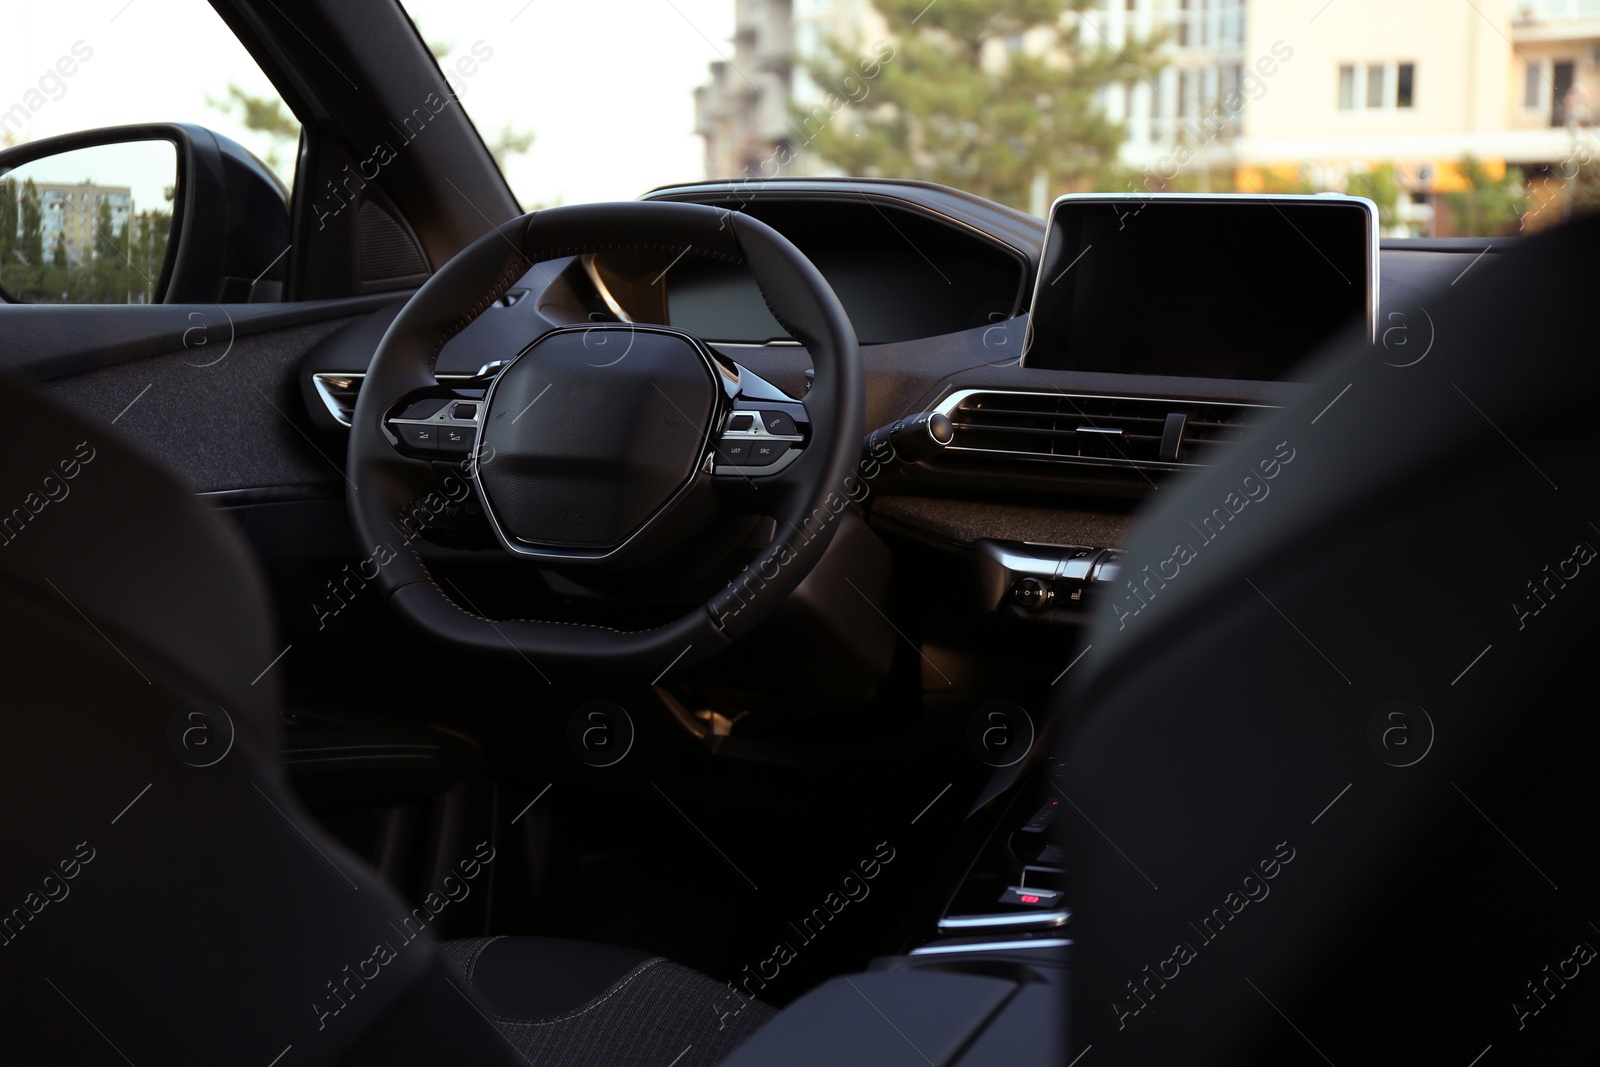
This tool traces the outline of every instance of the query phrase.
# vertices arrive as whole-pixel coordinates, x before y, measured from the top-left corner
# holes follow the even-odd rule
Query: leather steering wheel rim
[[[762,222],[741,213],[693,204],[630,202],[552,208],[522,216],[492,229],[451,259],[414,294],[385,333],[371,362],[353,413],[348,456],[351,519],[364,552],[388,549],[374,579],[401,617],[428,634],[471,649],[520,653],[542,670],[597,667],[653,677],[709,659],[770,614],[810,571],[830,542],[845,504],[860,491],[855,471],[864,430],[864,383],[856,335],[839,301],[819,271],[789,240]],[[468,483],[470,469],[438,475],[436,462],[402,456],[384,430],[384,419],[397,403],[415,391],[438,387],[434,369],[442,347],[494,303],[537,262],[573,256],[636,249],[705,257],[749,268],[773,316],[810,354],[816,379],[803,401],[811,422],[811,438],[797,460],[762,481],[763,511],[777,523],[774,538],[715,596],[675,620],[650,629],[629,631],[546,619],[488,619],[446,592],[419,553],[404,517],[440,493],[453,498],[448,479]]]

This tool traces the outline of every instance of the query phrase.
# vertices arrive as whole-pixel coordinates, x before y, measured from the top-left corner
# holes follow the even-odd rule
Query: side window
[[[59,303],[149,303],[159,299],[178,192],[176,147],[160,139],[84,146],[69,144],[43,155],[26,151],[36,141],[111,127],[152,123],[186,123],[212,130],[264,164],[259,173],[269,186],[281,186],[285,202],[294,177],[300,127],[295,117],[237,38],[205,0],[133,0],[100,5],[96,18],[65,17],[52,5],[24,5],[8,12],[0,46],[0,158],[25,157],[21,163],[0,163],[0,288],[10,300]],[[239,290],[238,279],[217,279],[218,293]],[[244,283],[257,282],[254,299],[271,298],[271,289],[246,276]],[[283,263],[272,268],[281,278]]]

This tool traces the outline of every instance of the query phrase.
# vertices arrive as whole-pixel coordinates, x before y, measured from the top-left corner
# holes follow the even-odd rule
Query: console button
[[[1117,550],[1108,550],[1097,562],[1093,575],[1093,581],[1115,581],[1120,571],[1121,552]]]
[[[413,450],[430,452],[438,450],[438,427],[434,425],[395,424],[391,424],[392,428],[402,442]]]
[[[1020,830],[1027,832],[1042,832],[1048,828],[1054,820],[1059,811],[1060,801],[1051,800],[1045,803]]]
[[[1035,577],[1024,577],[1012,587],[1012,599],[1017,605],[1030,612],[1039,612],[1049,607],[1054,600],[1055,592],[1050,583]]]
[[[763,411],[762,416],[767,432],[775,436],[799,436],[799,432],[793,419],[788,413],[779,411]]]
[[[754,467],[763,467],[773,464],[787,451],[789,446],[787,442],[774,442],[757,439],[750,442],[749,458],[745,464]]]
[[[1013,886],[1006,889],[999,897],[998,903],[1034,907],[1043,909],[1056,907],[1063,898],[1063,891],[1038,888],[1017,887]]]
[[[1065,853],[1062,846],[1055,843],[1044,845],[1035,859],[1035,863],[1049,867],[1063,867],[1065,863]]]

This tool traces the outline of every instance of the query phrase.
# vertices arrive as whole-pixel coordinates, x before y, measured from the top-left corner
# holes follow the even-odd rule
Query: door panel
[[[343,317],[241,337],[223,337],[202,346],[180,347],[168,352],[42,383],[41,390],[56,400],[96,420],[186,478],[200,492],[281,487],[327,487],[332,494],[342,494],[342,457],[307,436],[300,392],[293,375],[299,358],[313,345],[350,320]]]

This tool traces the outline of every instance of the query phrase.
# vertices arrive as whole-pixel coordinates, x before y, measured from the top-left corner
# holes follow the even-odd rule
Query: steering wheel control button
[[[476,437],[476,430],[471,427],[464,427],[445,424],[439,427],[439,446],[442,451],[465,455],[471,451]]]
[[[752,442],[747,440],[725,439],[718,445],[718,457],[720,462],[735,466],[748,466]]]
[[[393,423],[392,427],[402,443],[415,451],[432,452],[436,451],[438,446],[439,428],[434,425],[421,425]]]
[[[768,434],[781,437],[799,437],[799,432],[793,419],[788,413],[780,411],[762,411],[761,416]]]
[[[756,467],[764,467],[769,466],[778,461],[788,449],[788,442],[774,442],[757,439],[750,442],[750,453],[746,465]]]
[[[727,427],[727,432],[747,433],[753,430],[755,416],[750,413],[735,413],[730,417]]]
[[[1056,907],[1063,898],[1063,892],[1058,890],[1012,886],[1004,890],[997,901],[1002,904],[1015,905],[1047,909]]]
[[[477,404],[469,402],[458,402],[452,405],[451,416],[454,420],[473,421],[477,416]]]

